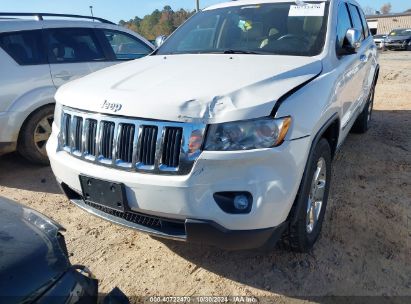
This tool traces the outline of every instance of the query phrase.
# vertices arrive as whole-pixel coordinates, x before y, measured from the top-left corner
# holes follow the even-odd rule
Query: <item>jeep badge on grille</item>
[[[111,103],[106,100],[105,100],[102,106],[102,109],[105,109],[110,110],[114,112],[117,112],[121,110],[122,106],[121,104],[117,103]]]

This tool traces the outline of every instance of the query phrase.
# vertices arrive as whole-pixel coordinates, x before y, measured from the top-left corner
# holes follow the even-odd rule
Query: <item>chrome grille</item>
[[[123,162],[128,163],[132,163],[133,149],[133,145],[135,130],[135,126],[130,124],[121,124],[120,127],[120,134],[118,142],[118,152],[117,159]]]
[[[189,173],[195,161],[201,152],[198,146],[194,149],[190,144],[190,139],[193,135],[197,141],[199,133],[204,136],[205,125],[201,124],[155,121],[120,117],[86,112],[64,107],[59,138],[59,150],[63,150],[78,158],[104,166],[114,167],[123,170],[135,171],[144,173],[181,175]]]
[[[87,128],[85,132],[86,136],[85,147],[85,153],[89,155],[96,155],[96,146],[97,126],[97,121],[92,119],[87,119],[86,122],[86,128]]]
[[[164,143],[165,149],[163,149],[163,153],[162,158],[164,164],[170,167],[178,167],[179,163],[179,152],[181,147],[181,143],[183,131],[182,128],[166,128],[164,139]]]
[[[108,159],[108,160],[112,159],[114,132],[115,124],[112,122],[106,121],[102,121],[101,124],[101,128],[100,133],[101,131],[100,145],[99,150],[100,148],[100,156],[104,159]]]
[[[82,139],[83,119],[80,117],[75,117],[75,120],[73,125],[74,129],[74,140],[73,138],[74,144],[74,150],[77,151],[81,151],[82,145]]]
[[[156,144],[158,129],[156,126],[143,126],[142,129],[142,134],[141,138],[140,147],[139,161],[142,165],[149,166],[154,166],[156,149]]]
[[[65,116],[64,114],[63,125],[64,134],[63,132],[64,141],[64,145],[66,146],[70,146],[71,144],[70,139],[71,141],[71,134],[70,136],[71,126],[71,115],[67,114]]]

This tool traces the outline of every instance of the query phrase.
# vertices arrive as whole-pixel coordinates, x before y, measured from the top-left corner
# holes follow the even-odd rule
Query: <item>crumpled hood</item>
[[[188,122],[215,123],[261,117],[269,115],[278,99],[299,85],[321,73],[322,67],[321,60],[311,57],[257,55],[229,55],[206,54],[196,55],[149,56],[141,59],[104,69],[63,86],[56,93],[56,101],[70,107],[97,112],[151,119]],[[114,107],[107,106],[115,103]]]
[[[59,227],[46,223],[46,218],[37,213],[29,208],[0,197],[0,296],[10,296],[10,303],[19,303],[29,300],[43,292],[59,277],[68,269],[70,265],[65,249],[59,240],[58,233]]]

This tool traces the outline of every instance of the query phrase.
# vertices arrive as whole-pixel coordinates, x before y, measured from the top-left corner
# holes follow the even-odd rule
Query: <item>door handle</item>
[[[66,80],[70,79],[70,78],[74,76],[72,75],[67,72],[62,72],[58,74],[56,74],[55,73],[54,78]]]
[[[368,57],[365,55],[361,55],[360,57],[360,61],[364,63],[368,62]]]

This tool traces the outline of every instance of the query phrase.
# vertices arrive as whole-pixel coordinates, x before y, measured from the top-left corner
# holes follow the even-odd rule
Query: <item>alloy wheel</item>
[[[327,171],[325,158],[321,157],[318,161],[316,170],[315,170],[308,199],[307,205],[306,226],[306,230],[308,234],[312,233],[319,219],[324,199],[326,185]]]
[[[46,144],[51,134],[52,130],[52,125],[54,117],[53,115],[48,115],[38,122],[38,123],[35,128],[34,133],[34,142],[36,147],[41,154],[46,155],[47,155],[46,148]]]
[[[368,106],[367,117],[367,121],[369,122],[371,120],[373,108],[374,94],[375,92],[373,87],[371,94],[370,93],[370,97]]]

